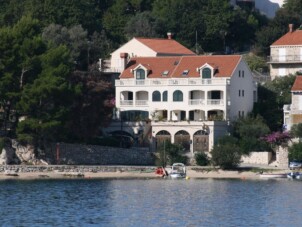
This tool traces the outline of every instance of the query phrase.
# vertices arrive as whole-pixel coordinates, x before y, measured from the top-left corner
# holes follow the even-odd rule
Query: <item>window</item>
[[[211,77],[211,69],[209,68],[204,68],[202,71],[202,78],[205,79],[210,79]]]
[[[242,97],[244,97],[244,90],[242,90]]]
[[[173,94],[173,101],[175,102],[179,102],[183,101],[183,94],[180,90],[176,90]]]
[[[137,80],[141,80],[145,79],[145,70],[141,69],[137,69],[136,72],[136,78]]]
[[[182,74],[182,76],[187,76],[189,72],[189,70],[184,70]]]
[[[241,90],[239,90],[239,98],[241,95]]]
[[[242,78],[244,78],[244,71],[242,71]]]
[[[154,91],[152,94],[152,101],[155,102],[160,102],[161,100],[161,96],[159,91]]]
[[[166,69],[163,73],[162,71],[162,76],[166,77],[169,73],[168,69],[167,71]]]
[[[241,77],[241,71],[239,69],[239,77]]]
[[[256,102],[257,102],[257,91],[253,91],[253,101]]]
[[[164,102],[167,102],[168,101],[168,97],[166,96],[168,96],[168,92],[166,91],[164,91],[163,94],[163,98],[162,98]]]

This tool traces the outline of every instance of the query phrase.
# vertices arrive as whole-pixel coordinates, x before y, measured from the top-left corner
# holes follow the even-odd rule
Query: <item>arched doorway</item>
[[[195,132],[193,136],[193,151],[196,152],[207,152],[209,149],[209,136],[207,131],[205,130],[200,130],[196,132]]]
[[[160,148],[160,147],[164,145],[165,142],[171,142],[171,135],[168,131],[164,130],[160,131],[157,133],[155,139],[156,137],[156,150]]]
[[[188,132],[183,130],[178,131],[175,135],[174,142],[174,144],[178,144],[182,146],[184,148],[184,152],[189,152],[190,150],[190,136]]]

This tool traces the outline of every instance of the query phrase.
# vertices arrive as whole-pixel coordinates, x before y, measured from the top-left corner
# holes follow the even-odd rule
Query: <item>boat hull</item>
[[[261,173],[260,178],[285,178],[288,176],[285,174],[262,174]]]

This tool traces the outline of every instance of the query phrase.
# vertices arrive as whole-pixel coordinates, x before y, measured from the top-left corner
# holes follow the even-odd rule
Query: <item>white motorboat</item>
[[[286,174],[280,173],[262,173],[261,175],[260,173],[260,178],[286,178]]]
[[[291,172],[287,174],[287,178],[294,179],[302,180],[302,173],[298,172]]]
[[[182,178],[186,178],[186,166],[182,163],[174,163],[172,166],[172,168],[170,174],[169,174],[172,179]]]

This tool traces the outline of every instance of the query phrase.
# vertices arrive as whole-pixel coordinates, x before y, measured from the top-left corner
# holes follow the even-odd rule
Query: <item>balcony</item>
[[[207,105],[224,105],[223,99],[208,99],[207,101]]]
[[[115,86],[176,86],[174,85],[188,86],[197,85],[195,86],[206,85],[228,85],[229,83],[229,79],[224,78],[206,79],[197,78],[195,79],[190,78],[174,79],[170,79],[165,78],[161,79],[149,79],[143,80],[129,79],[115,80]]]
[[[302,63],[302,55],[278,55],[274,56],[268,56],[268,63],[272,63],[270,64],[277,63],[281,64],[294,63]]]
[[[136,100],[135,102],[132,100],[121,100],[120,102],[120,106],[126,107],[130,107],[134,106],[134,102],[135,104],[135,106],[148,106],[148,100]]]
[[[99,69],[101,72],[110,73],[121,73],[124,69],[124,67],[120,66],[122,67],[111,67],[111,60],[100,59],[99,62]]]
[[[189,105],[204,105],[205,103],[204,99],[190,99],[189,101]]]

